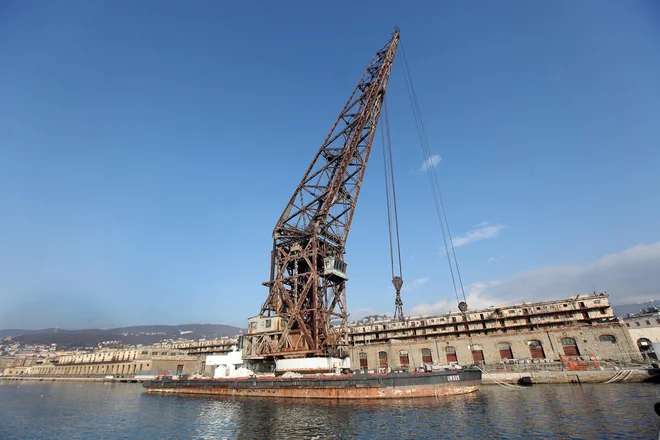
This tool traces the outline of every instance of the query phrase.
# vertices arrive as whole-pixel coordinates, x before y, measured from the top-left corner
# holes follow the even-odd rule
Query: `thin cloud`
[[[572,266],[545,267],[524,271],[505,279],[488,281],[475,283],[467,287],[466,295],[469,308],[473,310],[487,308],[491,306],[511,305],[524,301],[534,302],[561,299],[580,294],[586,294],[592,292],[592,286],[599,292],[606,291],[610,296],[611,304],[626,304],[660,298],[660,242],[650,244],[641,244],[617,253],[606,255],[594,261]],[[409,310],[410,315],[438,314],[457,309],[455,302],[444,299],[435,303],[416,305]]]
[[[438,315],[446,312],[452,309],[452,306],[447,300],[441,300],[436,303],[432,304],[421,304],[413,307],[405,313],[403,313],[407,316],[434,315]],[[458,309],[455,305],[453,309]]]
[[[485,222],[479,224],[473,229],[469,231],[464,235],[453,238],[452,242],[454,247],[460,247],[475,242],[490,239],[498,236],[505,226],[500,224],[491,225],[490,223]]]
[[[426,160],[425,160],[421,167],[420,166],[420,171],[427,171],[428,169],[436,167],[440,162],[441,160],[441,156],[439,155],[433,155]]]
[[[660,283],[660,242],[652,244],[641,244],[623,251],[604,256],[594,261],[580,265],[539,268],[519,273],[507,279],[488,283],[482,292],[495,297],[505,297],[520,301],[532,301],[561,298],[580,293],[587,293],[593,290],[610,292],[610,300],[615,303],[641,301],[658,296]]]
[[[410,291],[420,287],[424,285],[428,282],[430,278],[428,277],[423,277],[412,280],[411,282],[406,283],[404,279],[404,284],[402,288],[403,291]]]
[[[357,308],[349,311],[350,319],[351,321],[355,321],[363,318],[367,316],[377,315],[381,316],[385,314],[383,313],[377,312],[374,308],[370,307],[363,308]]]

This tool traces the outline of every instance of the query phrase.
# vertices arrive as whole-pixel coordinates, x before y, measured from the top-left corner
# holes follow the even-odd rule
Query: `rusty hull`
[[[160,380],[144,383],[147,392],[156,393],[216,395],[295,398],[344,399],[366,399],[436,397],[470,393],[478,390],[481,383],[481,372],[477,370],[464,370],[459,372],[404,373],[339,375],[335,376],[315,376],[299,378],[272,378],[210,379],[186,380]]]

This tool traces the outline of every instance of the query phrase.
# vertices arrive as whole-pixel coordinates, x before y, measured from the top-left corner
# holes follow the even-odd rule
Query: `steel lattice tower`
[[[378,123],[399,39],[399,31],[395,28],[390,40],[376,52],[290,200],[274,228],[270,280],[264,283],[270,290],[258,317],[250,319],[244,356],[251,359],[309,355],[316,356],[341,356],[340,347],[345,344],[347,327],[345,246]]]

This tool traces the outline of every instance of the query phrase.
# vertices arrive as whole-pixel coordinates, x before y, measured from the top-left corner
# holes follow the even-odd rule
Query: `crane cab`
[[[325,257],[324,262],[323,275],[327,277],[331,277],[340,279],[345,281],[349,279],[348,278],[346,273],[347,269],[347,264],[336,257],[332,256],[328,257]]]
[[[247,332],[248,334],[269,333],[275,333],[283,331],[287,323],[280,317],[275,316],[269,317],[260,316],[256,316],[248,319],[248,327]]]

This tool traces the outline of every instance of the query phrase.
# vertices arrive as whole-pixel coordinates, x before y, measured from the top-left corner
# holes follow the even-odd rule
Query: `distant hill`
[[[241,328],[227,325],[209,324],[185,324],[176,326],[158,325],[150,325],[125,327],[110,329],[95,329],[73,330],[60,329],[26,330],[12,329],[0,330],[0,339],[11,335],[15,341],[27,344],[57,344],[62,347],[84,347],[95,346],[101,342],[116,341],[121,344],[129,344],[133,345],[142,344],[146,345],[165,340],[176,340],[180,338],[193,340],[235,336],[242,332]]]

